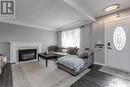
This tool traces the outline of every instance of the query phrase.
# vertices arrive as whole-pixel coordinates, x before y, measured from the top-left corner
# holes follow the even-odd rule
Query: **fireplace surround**
[[[41,43],[39,42],[35,43],[31,42],[33,43],[29,42],[10,42],[10,63],[19,63],[20,62],[19,59],[19,50],[33,49],[36,49],[37,51],[37,53],[41,53]],[[26,55],[24,56],[29,56],[27,55]]]

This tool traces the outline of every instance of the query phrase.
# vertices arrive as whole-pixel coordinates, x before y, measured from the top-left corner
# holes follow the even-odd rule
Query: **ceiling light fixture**
[[[118,4],[115,4],[111,5],[103,9],[104,11],[109,12],[117,9],[121,6]]]

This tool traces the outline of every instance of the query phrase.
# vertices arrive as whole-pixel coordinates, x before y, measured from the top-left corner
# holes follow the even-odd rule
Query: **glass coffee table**
[[[41,59],[39,58],[44,59],[45,59],[46,63],[46,68],[48,65],[48,60],[55,59],[57,60],[57,55],[56,55],[52,53],[46,54],[42,53],[38,53],[38,61]]]

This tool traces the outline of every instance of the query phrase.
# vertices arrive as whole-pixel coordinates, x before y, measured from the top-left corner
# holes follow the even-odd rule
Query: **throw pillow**
[[[68,53],[72,55],[76,55],[76,54],[78,50],[78,48],[76,47],[69,47],[71,48],[67,48],[67,53]]]
[[[89,54],[88,55],[89,51],[87,50],[83,50],[85,51],[81,51],[78,55],[78,57],[83,58],[87,58]]]
[[[54,46],[50,46],[48,47],[48,51],[54,51],[55,52],[56,51],[56,47],[57,47],[55,44]]]
[[[77,55],[83,51],[84,51],[84,48],[79,48],[77,52]]]
[[[62,49],[63,54],[64,53],[67,53],[67,49],[63,48],[65,49]]]
[[[85,50],[91,50],[89,48],[85,48]]]

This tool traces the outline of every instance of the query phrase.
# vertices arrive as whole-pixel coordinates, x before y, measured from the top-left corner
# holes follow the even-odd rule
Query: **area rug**
[[[73,76],[66,72],[60,69],[58,69],[55,63],[55,61],[48,61],[48,67],[46,67],[45,62],[46,61],[39,61],[41,62],[35,61],[33,62],[23,63],[17,64],[13,64],[12,66],[13,82],[13,87],[68,87],[84,75],[90,71],[90,69],[87,69],[78,75],[77,76]]]
[[[130,72],[126,72],[121,70],[116,69],[105,66],[104,66],[100,69],[98,70],[105,73],[111,74],[115,76],[129,80],[130,80]]]

